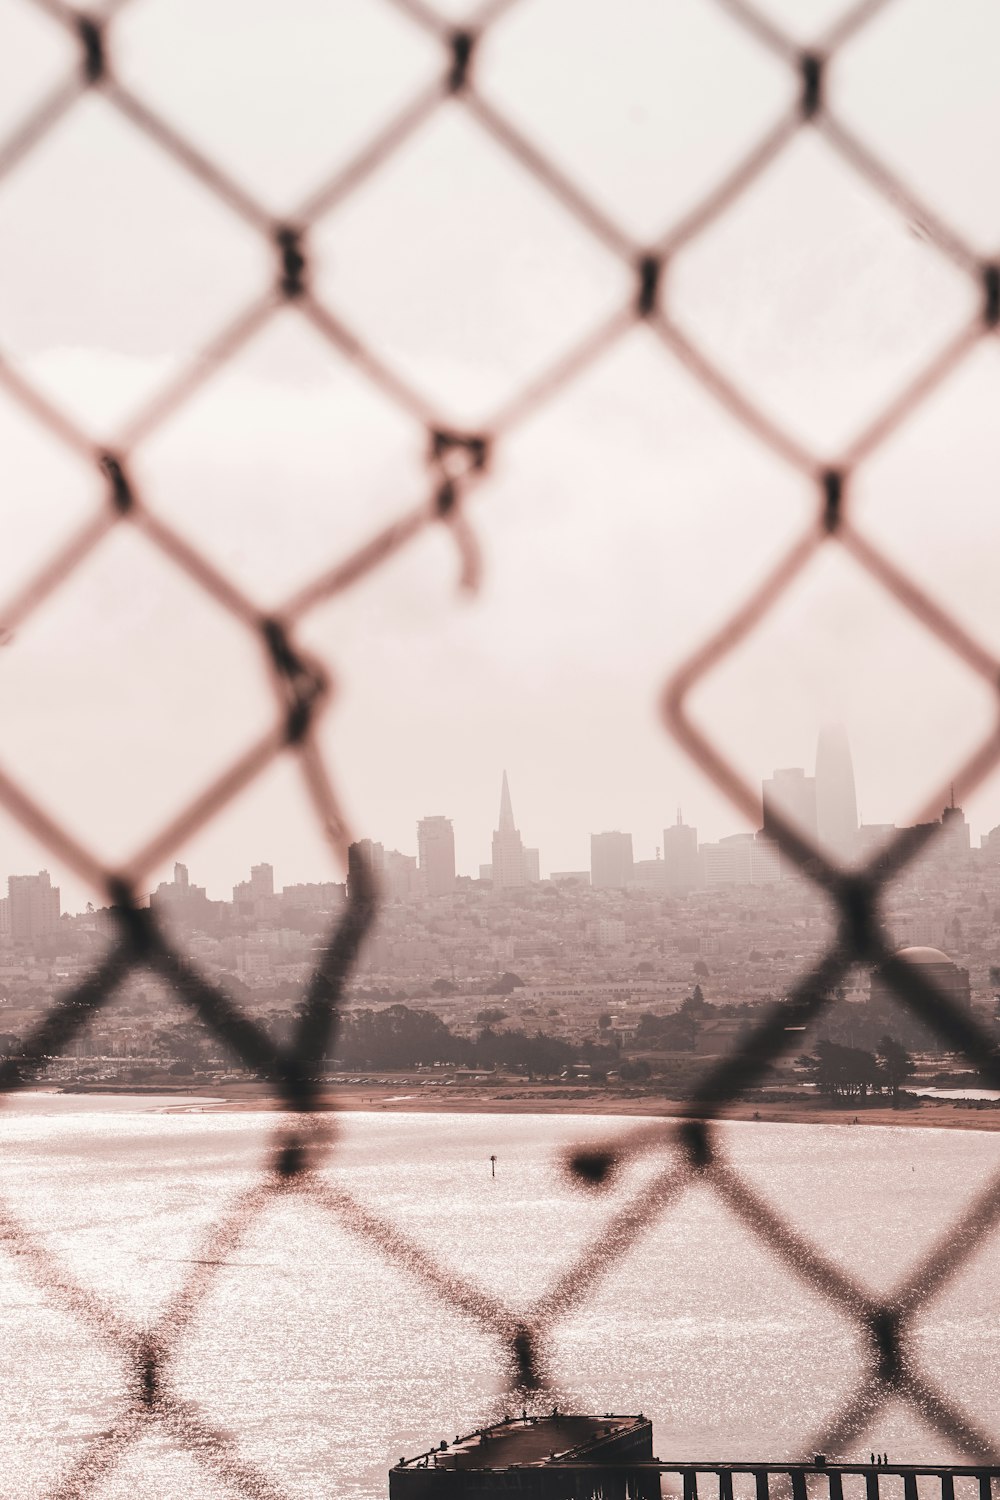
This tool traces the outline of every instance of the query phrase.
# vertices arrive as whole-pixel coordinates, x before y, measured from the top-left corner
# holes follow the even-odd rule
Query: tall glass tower
[[[857,851],[858,817],[853,765],[846,730],[840,724],[826,726],[820,731],[817,747],[815,780],[817,830],[821,843],[840,859],[851,859]]]

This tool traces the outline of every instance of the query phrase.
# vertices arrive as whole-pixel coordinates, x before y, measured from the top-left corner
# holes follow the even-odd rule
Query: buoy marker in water
[[[491,1154],[490,1158],[491,1166],[491,1176],[495,1178],[495,1170],[497,1159],[496,1154]]]

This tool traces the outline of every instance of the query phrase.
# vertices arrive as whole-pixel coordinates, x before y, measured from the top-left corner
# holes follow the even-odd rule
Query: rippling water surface
[[[170,1388],[292,1496],[383,1496],[390,1463],[500,1414],[507,1375],[498,1341],[418,1283],[349,1222],[292,1197],[273,1204],[219,1267],[170,1365]],[[561,1402],[584,1409],[644,1411],[653,1417],[661,1457],[776,1459],[795,1455],[852,1390],[861,1356],[851,1323],[760,1246],[704,1186],[688,1189],[556,1329],[549,1358]],[[108,1101],[35,1095],[1,1118],[0,1204],[67,1273],[135,1325],[152,1324],[203,1255],[207,1231],[260,1166],[275,1115],[160,1111],[166,1100]],[[529,1307],[588,1246],[603,1243],[607,1225],[654,1168],[640,1162],[603,1196],[580,1192],[560,1170],[566,1146],[634,1129],[627,1121],[527,1116],[382,1114],[347,1114],[329,1178],[460,1275],[518,1308]],[[730,1157],[752,1184],[834,1261],[883,1294],[954,1228],[958,1213],[1000,1168],[1000,1135],[930,1129],[732,1124],[723,1130]],[[0,1223],[0,1431],[4,1432],[0,1496],[44,1495],[123,1407],[124,1362],[37,1281],[22,1242]],[[990,1431],[1000,1435],[1000,1250],[995,1237],[973,1255],[920,1316],[919,1345],[927,1372]],[[231,1493],[164,1434],[133,1447],[95,1492],[101,1497],[213,1497]],[[897,1410],[882,1416],[856,1453],[887,1449],[892,1460],[946,1458],[948,1445]]]

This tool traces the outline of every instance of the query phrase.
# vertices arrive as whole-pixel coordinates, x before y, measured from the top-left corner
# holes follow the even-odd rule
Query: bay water
[[[584,1255],[602,1246],[629,1203],[664,1165],[666,1146],[642,1155],[602,1193],[580,1189],[563,1169],[571,1146],[629,1136],[640,1122],[581,1116],[353,1113],[340,1117],[324,1206],[291,1193],[270,1202],[206,1269],[212,1227],[257,1179],[280,1115],[221,1111],[208,1099],[74,1097],[22,1095],[0,1119],[0,1429],[3,1433],[0,1497],[49,1495],[132,1398],[127,1364],[114,1344],[122,1328],[151,1328],[193,1274],[206,1276],[204,1292],[178,1340],[165,1378],[176,1404],[211,1433],[226,1433],[232,1450],[290,1497],[384,1497],[390,1464],[519,1408],[500,1337],[448,1296],[448,1277],[516,1311],[529,1309]],[[856,1388],[866,1359],[853,1320],[775,1256],[707,1185],[687,1187],[553,1326],[544,1352],[551,1382],[539,1405],[650,1414],[661,1459],[778,1459],[799,1457]],[[962,1212],[1000,1171],[1000,1134],[974,1131],[729,1122],[721,1128],[727,1157],[747,1183],[839,1268],[884,1297],[937,1247],[962,1242]],[[976,1247],[918,1315],[913,1338],[932,1382],[1000,1441],[1000,1235]],[[127,1446],[94,1491],[101,1499],[222,1496],[233,1492],[171,1432],[159,1428]],[[946,1441],[908,1410],[891,1407],[841,1456],[866,1459],[873,1448],[898,1461],[943,1461],[955,1456]],[[74,1289],[93,1294],[118,1319],[110,1337],[80,1317]]]

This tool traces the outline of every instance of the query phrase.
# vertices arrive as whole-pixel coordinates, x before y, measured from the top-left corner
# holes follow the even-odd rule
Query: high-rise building
[[[681,810],[678,807],[676,824],[663,830],[663,849],[664,883],[668,889],[680,891],[694,889],[699,883],[699,869],[697,828],[683,824]]]
[[[418,897],[421,892],[421,880],[417,867],[417,856],[406,855],[396,850],[384,850],[382,864],[383,893],[389,900],[405,901]]]
[[[701,881],[705,886],[726,885],[752,885],[771,884],[779,879],[780,873],[778,850],[770,838],[763,834],[746,832],[729,835],[714,843],[701,844],[698,853]]]
[[[596,888],[624,889],[632,879],[633,865],[632,834],[618,831],[608,831],[591,835],[591,885]]]
[[[752,883],[752,862],[754,835],[750,833],[738,833],[726,836],[714,843],[707,843],[700,846],[699,855],[702,882],[709,887],[721,884],[748,885]]]
[[[257,902],[273,897],[274,893],[273,867],[269,864],[263,863],[251,866],[250,880],[237,883],[233,889],[233,903],[254,909]]]
[[[630,884],[635,887],[648,890],[663,891],[667,890],[665,862],[658,858],[633,861]]]
[[[806,776],[803,768],[786,768],[777,770],[762,783],[763,803],[763,830],[767,835],[772,836],[773,818],[776,814],[796,830],[810,838],[815,838],[817,831],[817,813],[816,780]]]
[[[847,734],[842,725],[825,726],[820,733],[817,746],[815,780],[816,830],[820,841],[833,855],[843,860],[851,859],[856,855],[858,838],[858,816],[853,766]]]
[[[942,831],[935,843],[937,847],[945,858],[962,862],[967,862],[971,844],[970,829],[962,809],[954,804],[954,792],[951,803],[943,809],[941,821]]]
[[[377,886],[381,883],[384,870],[385,855],[384,844],[368,839],[362,839],[350,845],[348,849],[347,887],[349,896],[361,885],[367,886],[368,881],[364,879],[365,867],[369,876],[373,877]]]
[[[192,883],[187,866],[175,861],[173,882],[160,882],[155,892],[150,893],[149,904],[152,909],[173,918],[196,923],[203,923],[209,919],[210,909],[206,889]]]
[[[526,869],[525,854],[520,834],[514,821],[507,774],[504,770],[502,781],[499,826],[494,832],[492,843],[492,881],[495,889],[522,887],[528,883],[528,873]]]
[[[990,864],[1000,863],[1000,824],[987,833],[981,836],[980,845],[983,855],[983,859]]]
[[[813,842],[817,839],[816,782],[814,777],[807,777],[803,768],[776,769],[771,777],[762,782],[763,821],[762,836],[776,842],[775,823],[776,816],[789,826],[790,830]],[[799,868],[795,861],[782,853],[780,857],[782,876],[792,876]]]
[[[7,913],[10,935],[14,941],[28,942],[53,935],[58,927],[61,911],[60,890],[51,886],[49,873],[43,870],[36,875],[8,876],[8,904]]]
[[[451,820],[441,815],[424,817],[417,825],[419,867],[427,894],[433,896],[450,893],[454,890],[456,872],[454,834]]]

